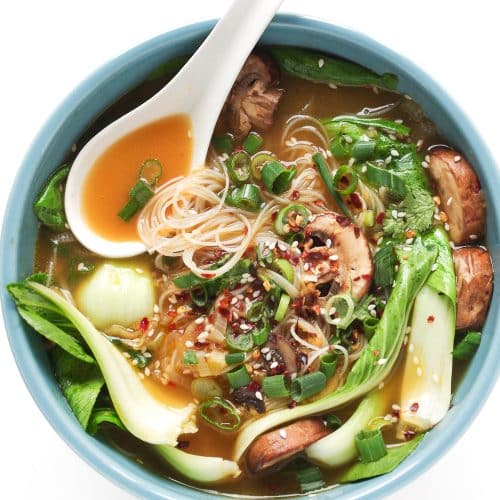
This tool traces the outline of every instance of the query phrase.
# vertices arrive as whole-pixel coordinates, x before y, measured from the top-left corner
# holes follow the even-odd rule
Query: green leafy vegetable
[[[471,331],[466,334],[464,338],[460,340],[453,350],[453,358],[461,360],[467,360],[471,359],[477,350],[480,344],[481,340],[481,332]]]
[[[340,115],[328,121],[330,123],[334,123],[338,124],[347,123],[361,126],[366,128],[371,127],[380,129],[385,132],[399,135],[401,137],[408,137],[412,129],[400,123],[394,121],[382,118],[370,118],[353,115]]]
[[[412,440],[399,446],[390,447],[387,451],[387,455],[375,462],[367,463],[356,463],[348,468],[342,475],[339,480],[340,483],[349,483],[389,473],[408,457],[423,439],[424,435],[419,435]]]
[[[389,241],[377,251],[373,258],[374,268],[374,281],[377,286],[385,287],[392,286],[396,275],[396,271],[395,267],[397,263],[397,259],[395,251],[395,247],[393,242]]]
[[[454,265],[447,235],[442,229],[436,229],[423,239],[439,249],[437,260],[425,285],[417,295],[414,306],[408,343],[411,347],[406,354],[401,387],[400,400],[401,411],[398,426],[399,435],[403,436],[406,429],[425,431],[438,423],[448,411],[451,399],[452,353],[455,330],[456,306],[456,291]]]
[[[379,75],[368,69],[353,63],[340,59],[315,53],[307,50],[289,47],[274,47],[269,50],[280,66],[282,70],[300,78],[325,83],[329,83],[337,85],[360,86],[365,86],[369,85],[391,90],[397,89],[398,79],[395,75],[387,73]]]
[[[35,214],[42,224],[57,232],[65,231],[67,222],[64,210],[62,186],[68,175],[70,168],[69,166],[64,166],[50,178],[37,199],[34,204],[34,210]]]
[[[408,248],[401,260],[393,291],[390,296],[381,319],[376,328],[374,334],[349,373],[344,384],[336,390],[313,402],[288,409],[279,410],[250,422],[240,431],[235,444],[235,457],[239,459],[247,447],[256,436],[282,423],[309,415],[329,411],[366,394],[384,380],[396,362],[405,335],[408,318],[416,295],[427,279],[437,255],[436,247],[418,238],[412,247]]]
[[[88,422],[87,428],[87,432],[92,435],[95,435],[98,431],[101,424],[105,423],[112,424],[116,426],[125,431],[126,429],[115,410],[110,408],[100,408],[98,409],[94,409],[92,413]]]
[[[52,355],[55,368],[55,372],[56,378],[69,405],[78,420],[84,429],[86,429],[93,409],[98,396],[104,384],[104,379],[97,365],[95,364],[83,363],[62,349],[55,348]]]

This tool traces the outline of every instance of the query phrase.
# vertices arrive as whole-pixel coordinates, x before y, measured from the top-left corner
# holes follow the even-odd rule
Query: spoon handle
[[[229,9],[185,66],[164,90],[166,99],[175,85],[178,102],[189,103],[186,111],[191,117],[193,126],[194,144],[192,166],[198,166],[204,162],[210,139],[218,116],[238,74],[245,61],[281,4],[283,0],[235,0]]]

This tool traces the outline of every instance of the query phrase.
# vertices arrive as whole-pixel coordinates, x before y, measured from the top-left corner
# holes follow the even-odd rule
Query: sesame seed
[[[399,211],[397,215],[398,217],[399,218],[403,218],[407,215],[406,212],[402,211],[400,213]]]
[[[361,168],[362,173],[366,173],[367,171],[367,166],[365,165],[363,165],[362,170]]]
[[[450,206],[452,202],[453,198],[451,197],[449,197],[446,203],[447,206]]]
[[[379,365],[383,365],[387,363],[387,359],[386,358],[382,358],[378,360],[377,363]]]
[[[274,369],[277,368],[279,363],[277,361],[273,361],[270,365],[270,369]]]
[[[421,164],[422,167],[426,169],[430,168],[429,167],[429,166],[428,162],[424,161],[422,161]]]
[[[377,315],[377,314],[376,310],[370,310],[369,312],[372,317],[376,317]]]
[[[130,354],[128,352],[124,352],[122,353],[125,358],[130,359]]]
[[[136,366],[138,365],[138,361],[137,359],[133,359],[132,362],[133,365]]]
[[[391,163],[392,161],[392,156],[388,156],[384,161],[385,164],[387,165]]]
[[[194,345],[194,344],[191,340],[187,340],[185,343],[185,346],[188,347],[193,347]]]
[[[383,240],[383,236],[382,236],[377,240],[376,244],[380,246],[382,244]]]
[[[420,149],[423,145],[424,142],[423,139],[419,139],[416,144],[417,148]]]
[[[450,227],[448,223],[445,223],[444,225],[444,229],[447,231],[451,230],[450,229]]]
[[[389,137],[390,139],[396,141],[394,140],[398,140],[397,139],[396,135],[392,134],[389,134]]]
[[[329,315],[332,316],[337,312],[335,311],[337,311],[335,307],[331,307],[328,312]]]
[[[391,214],[393,219],[397,219],[398,218],[398,214],[397,210],[392,210]]]
[[[397,404],[393,404],[392,407],[392,408],[394,411],[398,411],[402,408]]]
[[[425,161],[428,163],[430,163],[430,156],[428,155],[425,156]]]
[[[284,252],[287,250],[287,246],[284,243],[280,242],[278,244],[279,251],[280,250]]]
[[[348,143],[352,143],[353,141],[352,137],[348,135],[345,135],[343,136],[346,142]]]
[[[195,320],[195,324],[199,325],[205,322],[205,318],[204,317],[200,317]]]
[[[150,376],[151,372],[149,368],[150,367],[146,367],[144,371],[144,372],[146,376]]]
[[[458,155],[454,157],[454,162],[456,163],[460,162],[462,158],[460,158],[462,157]]]
[[[260,391],[256,391],[255,394],[256,398],[260,400],[263,400],[263,397],[261,392]]]
[[[253,292],[252,296],[253,298],[257,298],[260,294],[261,293],[260,290],[257,290]]]
[[[408,244],[409,245],[413,243],[414,239],[412,238],[408,238],[407,240],[406,238],[405,244]]]
[[[414,350],[414,344],[412,343],[410,343],[408,349],[409,352],[413,352]]]
[[[175,295],[173,295],[169,297],[169,302],[172,304],[176,304],[177,302],[177,297],[176,299]]]
[[[339,256],[335,254],[336,255],[331,255],[329,256],[329,260],[333,261],[337,261],[339,258]]]
[[[478,238],[479,237],[475,234],[471,234],[469,237],[470,240],[477,240]]]
[[[244,331],[246,331],[250,329],[250,325],[246,324],[247,323],[243,323],[241,324],[240,325],[240,329]]]
[[[297,241],[293,241],[292,246],[294,248],[298,247],[299,242]]]
[[[303,265],[305,271],[308,271],[310,267],[310,264],[306,262],[304,265],[304,267]]]
[[[414,356],[413,359],[413,363],[417,365],[419,364],[419,358],[416,356]]]
[[[367,307],[368,310],[370,311],[376,308],[376,304],[369,304]]]
[[[439,264],[435,263],[431,266],[431,270],[432,272],[437,270],[438,269],[438,265]]]
[[[338,88],[337,85],[333,84],[334,83],[329,83],[328,86],[332,89],[336,89]]]
[[[396,157],[400,156],[399,155],[399,152],[397,150],[393,149],[390,152],[391,156]]]
[[[326,247],[330,248],[332,245],[332,241],[331,239],[327,239],[325,243],[326,245]]]
[[[325,62],[324,59],[320,58],[318,61],[318,67],[321,68],[323,67]]]
[[[381,390],[383,389],[385,385],[384,382],[382,382],[378,385],[378,389]]]
[[[416,371],[417,376],[420,377],[421,377],[423,372],[422,373],[422,368],[420,367],[418,367]]]
[[[261,349],[261,353],[264,354],[268,353],[270,349],[267,347],[265,347]]]
[[[280,429],[279,432],[279,434],[282,439],[286,439],[287,438],[287,434],[285,429]]]

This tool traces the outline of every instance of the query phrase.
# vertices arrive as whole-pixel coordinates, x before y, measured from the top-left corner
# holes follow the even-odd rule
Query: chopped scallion
[[[202,403],[199,408],[199,414],[205,421],[217,428],[222,430],[233,431],[237,429],[240,425],[240,416],[236,408],[228,401],[219,397],[215,397]]]
[[[139,174],[139,178],[144,180],[151,186],[155,186],[158,182],[162,174],[163,168],[161,163],[156,159],[148,159],[143,162],[140,168]]]
[[[248,154],[242,151],[239,151],[231,156],[226,162],[226,165],[229,176],[234,184],[238,186],[246,182],[250,179],[250,158]]]
[[[225,357],[226,364],[230,365],[233,364],[237,364],[242,363],[245,359],[245,354],[242,352],[234,352],[232,353],[227,353]]]
[[[356,159],[361,161],[366,160],[372,157],[375,151],[376,142],[372,139],[366,139],[360,138],[353,144],[351,153],[352,157]]]
[[[251,378],[245,366],[241,366],[230,371],[226,375],[230,386],[234,389],[247,385],[251,382]]]
[[[321,358],[320,363],[320,371],[328,378],[332,377],[335,373],[337,365],[337,355],[334,353],[327,353]]]
[[[464,338],[458,342],[453,351],[453,357],[460,360],[466,360],[471,359],[477,350],[480,344],[481,340],[481,332],[471,331],[466,334]]]
[[[263,378],[262,383],[262,389],[265,395],[270,398],[274,398],[289,397],[290,393],[285,376],[281,374],[280,375],[268,376]]]
[[[263,166],[267,163],[276,161],[275,157],[267,153],[259,153],[252,157],[250,166],[251,172],[254,179],[260,181],[262,177],[262,170]]]
[[[278,161],[275,160],[270,162],[265,163],[261,171],[262,181],[267,190],[275,194],[280,194],[289,189],[291,183],[297,172],[295,165],[287,168]]]
[[[226,202],[228,205],[243,209],[248,211],[255,212],[259,211],[263,202],[261,197],[259,188],[253,184],[244,184],[243,186],[234,188],[226,197]]]
[[[257,301],[253,303],[252,303],[249,308],[246,314],[247,319],[252,322],[256,322],[261,319],[265,311],[264,310],[264,303],[261,301]]]
[[[353,170],[349,165],[343,165],[338,168],[333,178],[333,183],[337,191],[342,195],[346,195],[351,194],[356,190],[358,183],[358,176],[355,170]],[[344,187],[341,186],[344,182],[344,178],[348,180],[348,185]]]
[[[282,294],[277,308],[275,313],[274,318],[277,322],[282,321],[285,316],[289,306],[290,302],[290,296],[286,294]]]
[[[243,143],[243,148],[247,153],[252,154],[256,153],[262,146],[264,141],[262,137],[258,133],[254,132],[250,132],[249,134]]]
[[[333,414],[330,414],[325,417],[326,426],[330,429],[335,430],[338,428],[342,425],[342,421],[341,420],[337,415]]]
[[[271,328],[268,322],[266,321],[263,325],[262,327],[258,327],[253,330],[252,329],[252,334],[253,340],[255,345],[259,346],[262,345],[267,342]]]
[[[357,434],[355,438],[355,443],[362,463],[367,463],[374,462],[385,456],[387,454],[387,450],[381,431],[379,429],[371,431],[362,431]]]
[[[186,365],[196,365],[198,364],[198,360],[197,355],[195,351],[187,350],[185,350],[183,356],[183,363]]]
[[[294,379],[291,385],[291,395],[293,400],[300,402],[322,391],[326,385],[326,375],[320,371],[301,376]]]
[[[284,259],[275,259],[272,265],[273,269],[277,271],[281,275],[288,281],[293,284],[294,278],[295,275],[294,270],[291,264],[288,260]]]
[[[211,141],[212,145],[219,154],[225,153],[228,154],[233,150],[233,141],[232,137],[228,134],[213,136]]]
[[[231,350],[245,352],[250,350],[253,346],[253,339],[251,334],[249,333],[234,334],[229,328],[226,333],[226,343]]]

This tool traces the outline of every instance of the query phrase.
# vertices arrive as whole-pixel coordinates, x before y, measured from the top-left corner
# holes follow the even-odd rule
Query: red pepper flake
[[[322,200],[318,199],[319,200],[315,200],[314,203],[317,206],[321,208],[326,208],[326,206],[324,202]]]
[[[377,224],[382,224],[385,218],[385,212],[381,212],[377,214],[376,221]]]
[[[433,323],[435,319],[436,318],[432,315],[429,315],[427,318],[427,322],[429,323]]]
[[[275,221],[277,217],[278,213],[279,212],[273,212],[271,216],[273,222],[274,221]]]
[[[371,280],[372,276],[369,274],[364,274],[360,276],[363,278],[363,279],[368,281]]]
[[[148,318],[146,317],[145,317],[141,319],[139,324],[139,328],[141,332],[145,332],[148,330],[150,323]]]
[[[398,418],[400,417],[400,410],[398,409],[392,409],[392,416]]]
[[[373,353],[375,357],[378,357],[380,353],[380,351],[378,350],[374,350]]]
[[[209,314],[208,318],[208,322],[211,324],[215,323],[215,317],[216,319],[215,313],[210,313],[212,314]]]
[[[293,190],[290,196],[291,200],[293,201],[297,201],[300,197],[300,192],[297,190]]]
[[[362,208],[362,202],[360,197],[357,193],[353,193],[351,194],[350,195],[350,200],[354,207],[358,208]]]
[[[248,234],[248,228],[246,225],[243,229],[243,234],[246,235]]]
[[[408,441],[413,440],[416,435],[417,434],[413,431],[409,430],[404,432],[405,439]]]
[[[354,234],[356,239],[358,239],[360,235],[360,228],[356,226],[354,228]]]
[[[202,272],[201,277],[205,278],[210,279],[214,277],[215,277],[215,273],[203,273]]]
[[[337,223],[342,227],[346,227],[350,225],[351,223],[351,219],[345,216],[337,215],[336,218]]]
[[[173,318],[177,316],[177,312],[174,310],[169,310],[167,314],[169,317]]]
[[[419,406],[418,402],[413,403],[410,407],[410,411],[415,413],[416,412],[418,411],[419,407]]]
[[[198,349],[202,349],[209,345],[209,344],[210,343],[206,342],[195,341],[194,343],[194,347]]]
[[[176,387],[176,383],[175,383],[171,381],[170,381],[166,384],[171,387]]]
[[[356,282],[360,280],[361,278],[361,276],[358,276],[354,278],[353,281]]]
[[[297,402],[294,400],[293,400],[288,403],[288,408],[292,409],[296,407],[297,406]]]

